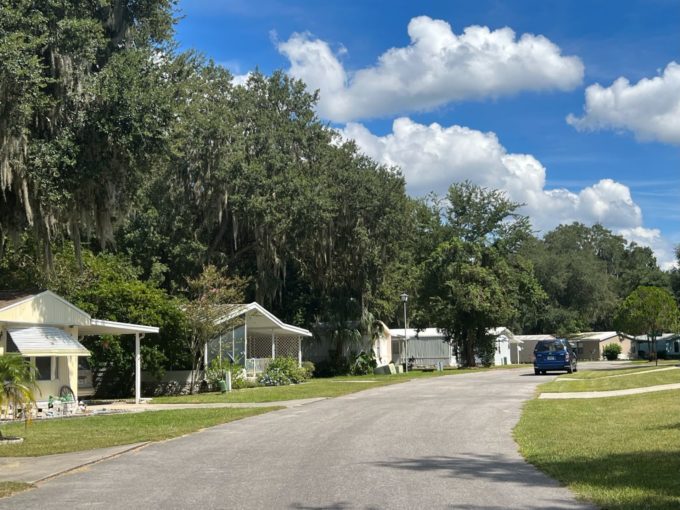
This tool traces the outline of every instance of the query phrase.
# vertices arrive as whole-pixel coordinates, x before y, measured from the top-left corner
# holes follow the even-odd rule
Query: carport
[[[34,292],[28,291],[2,291],[0,295],[0,355],[16,352],[45,367],[40,371],[38,385],[41,392],[47,395],[58,394],[60,387],[69,386],[77,399],[78,363],[78,356],[88,356],[89,352],[80,343],[81,337],[96,335],[135,335],[135,402],[139,404],[141,396],[141,362],[140,343],[144,335],[159,332],[159,327],[95,319],[87,313],[51,291]]]

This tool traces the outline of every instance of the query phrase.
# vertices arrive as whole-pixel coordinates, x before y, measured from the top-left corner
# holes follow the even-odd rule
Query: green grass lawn
[[[527,460],[552,477],[567,485],[580,496],[592,501],[602,508],[611,510],[644,509],[656,510],[680,508],[680,391],[674,390],[650,394],[591,400],[534,400],[527,403],[514,433],[521,452]]]
[[[279,409],[281,407],[268,407],[264,408],[230,408],[175,410],[95,416],[61,419],[50,419],[34,421],[25,429],[23,423],[8,424],[2,428],[4,434],[21,436],[25,438],[23,444],[2,446],[1,456],[16,457],[34,456],[85,450],[148,441],[158,441],[194,432],[200,429]]]
[[[623,370],[598,371],[597,376],[590,377],[592,373],[582,372],[583,378],[578,377],[582,374],[578,373],[568,381],[557,380],[539,386],[538,391],[543,393],[560,392],[604,391],[635,388],[676,383],[680,383],[680,369],[657,371],[635,370],[622,377],[605,377],[613,375],[622,375]]]
[[[609,377],[614,375],[635,374],[642,373],[653,370],[657,370],[663,368],[668,368],[670,367],[658,366],[659,367],[653,366],[640,366],[633,368],[602,370],[579,370],[578,372],[571,374],[567,374],[559,378],[584,379],[595,379]]]
[[[33,485],[27,483],[19,482],[0,482],[0,498],[6,497],[11,495],[28,489],[33,487]]]
[[[647,360],[641,359],[639,360],[631,360],[628,362],[632,365],[647,365],[652,367],[656,365],[654,361],[651,362]],[[658,364],[659,366],[664,365],[676,365],[680,364],[680,359],[669,359],[665,360],[659,359]]]
[[[353,376],[343,376],[328,378],[316,378],[301,384],[285,386],[248,388],[237,390],[224,394],[216,392],[201,393],[193,395],[160,397],[154,398],[151,403],[175,404],[180,403],[217,403],[221,402],[240,403],[258,403],[321,397],[336,397],[372,388],[405,382],[414,379],[447,375],[454,375],[486,370],[518,367],[506,365],[502,367],[466,369],[453,369],[440,372],[431,372],[415,370],[405,374]]]

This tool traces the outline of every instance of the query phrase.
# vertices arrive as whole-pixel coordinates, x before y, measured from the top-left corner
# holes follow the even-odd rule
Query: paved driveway
[[[335,509],[418,508],[505,509],[511,508],[570,509],[591,507],[575,501],[571,493],[524,462],[518,454],[510,433],[519,416],[522,402],[532,396],[536,384],[550,379],[521,370],[502,370],[413,381],[275,412],[212,428],[199,433],[150,446],[41,484],[39,488],[0,501],[0,508],[250,508]]]

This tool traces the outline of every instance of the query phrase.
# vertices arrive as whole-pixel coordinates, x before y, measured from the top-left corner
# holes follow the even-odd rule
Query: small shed
[[[49,290],[40,292],[18,291],[0,291],[0,356],[15,352],[31,360],[37,368],[39,398],[46,398],[50,395],[58,396],[63,387],[68,387],[78,399],[78,358],[91,355],[80,342],[81,337],[93,335],[135,335],[135,401],[139,403],[141,396],[141,364],[140,341],[146,333],[159,333],[158,327],[95,319],[85,312]]]
[[[517,354],[513,359],[512,352],[512,345],[517,346],[522,344],[508,328],[504,327],[498,327],[487,330],[487,334],[494,337],[495,348],[494,355],[494,365],[497,366],[518,363]]]
[[[204,362],[207,366],[211,359],[219,356],[223,353],[228,353],[236,360],[243,362],[247,372],[252,373],[259,373],[264,371],[270,360],[279,357],[287,356],[296,358],[300,366],[302,362],[302,339],[311,337],[312,333],[306,329],[285,323],[256,302],[245,304],[234,304],[227,307],[224,315],[217,320],[218,324],[232,322],[231,326],[226,333],[213,340],[206,346]]]

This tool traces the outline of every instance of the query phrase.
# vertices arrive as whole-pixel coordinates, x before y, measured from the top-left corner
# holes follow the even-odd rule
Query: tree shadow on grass
[[[608,509],[629,508],[663,509],[680,508],[680,485],[678,476],[680,472],[680,455],[677,450],[657,450],[640,452],[603,454],[594,458],[575,457],[570,459],[556,460],[530,459],[537,467],[556,479],[568,485],[577,484],[584,489],[584,495],[601,505],[606,505]],[[608,493],[626,494],[621,501],[606,500]]]
[[[650,428],[653,430],[680,430],[680,422],[676,423],[670,424],[668,424]]]

